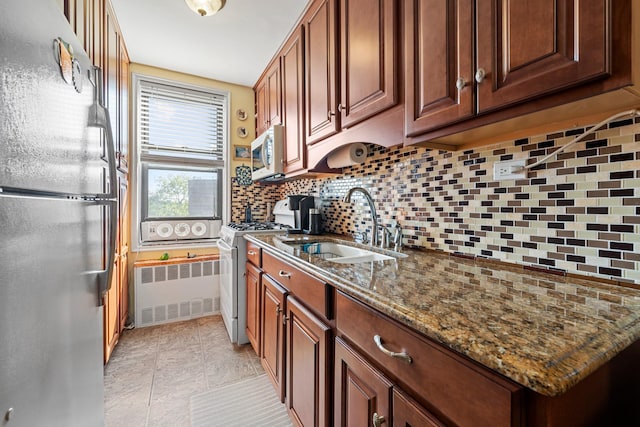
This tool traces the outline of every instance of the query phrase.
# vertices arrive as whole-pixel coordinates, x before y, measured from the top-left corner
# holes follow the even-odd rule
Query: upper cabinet
[[[281,116],[282,107],[281,96],[281,87],[280,64],[278,57],[270,65],[259,82],[256,85],[255,91],[256,95],[256,134],[260,135],[272,125],[278,125],[282,123]]]
[[[282,122],[285,126],[284,131],[285,142],[284,147],[284,173],[288,174],[305,169],[306,165],[306,151],[304,129],[304,64],[303,60],[304,50],[304,33],[302,27],[298,27],[282,49],[281,60],[282,94]]]
[[[477,60],[474,77],[477,84],[477,108],[480,113],[571,87],[590,80],[606,77],[610,74],[609,58],[611,41],[609,24],[611,20],[609,0],[539,1],[520,1],[498,2],[491,0],[478,0],[476,12],[477,44]]]
[[[464,141],[492,134],[508,133],[518,128],[542,125],[546,122],[575,118],[578,110],[583,115],[623,108],[634,102],[624,97],[626,103],[608,101],[603,104],[533,115],[538,112],[601,94],[630,84],[631,66],[630,58],[631,11],[629,1],[591,0],[554,2],[543,0],[528,1],[460,0],[456,1],[414,0],[407,2],[404,10],[405,82],[405,129],[408,142],[427,141],[450,135],[462,135],[460,139],[443,140],[454,146],[464,145]],[[473,135],[466,131],[486,125],[495,125]],[[505,120],[523,118],[504,125]]]
[[[340,114],[342,127],[347,128],[397,104],[398,100],[397,33],[397,2],[393,0],[372,1],[368,0],[340,0],[340,102],[336,108]]]
[[[383,111],[398,103],[398,21],[397,16],[398,4],[396,0],[373,1],[369,0],[320,0],[313,2],[302,21],[306,32],[305,47],[306,143],[312,144],[335,134]],[[335,35],[339,34],[339,49]]]
[[[315,0],[305,15],[302,22],[305,33],[305,114],[306,144],[312,144],[322,139],[335,134],[339,131],[339,118],[336,114],[337,105],[336,56],[336,5],[335,0]]]
[[[405,94],[406,134],[412,136],[437,127],[473,116],[475,109],[473,87],[470,83],[473,75],[473,0],[426,0],[406,2],[405,10]]]
[[[456,149],[578,125],[586,125],[600,120],[614,111],[637,106],[640,102],[640,70],[637,50],[631,45],[640,43],[640,31],[632,32],[632,22],[640,22],[640,6],[628,0],[506,1],[484,0],[311,0],[300,21],[256,86],[258,130],[278,120],[287,126],[285,172],[289,176],[321,167],[323,159],[334,149],[352,142],[367,142],[385,146],[418,144],[441,149]]]

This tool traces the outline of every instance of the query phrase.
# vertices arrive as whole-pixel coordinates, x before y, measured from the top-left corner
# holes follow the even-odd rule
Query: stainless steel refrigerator
[[[101,297],[111,281],[116,213],[113,140],[106,109],[102,105],[100,71],[94,69],[54,0],[1,0],[0,5],[0,426],[103,426],[102,306]]]

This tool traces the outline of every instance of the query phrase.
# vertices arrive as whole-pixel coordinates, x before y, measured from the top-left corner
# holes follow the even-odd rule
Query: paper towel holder
[[[364,143],[358,142],[353,142],[341,146],[335,149],[327,155],[327,164],[329,168],[336,169],[351,166],[365,162],[368,152],[367,147]]]

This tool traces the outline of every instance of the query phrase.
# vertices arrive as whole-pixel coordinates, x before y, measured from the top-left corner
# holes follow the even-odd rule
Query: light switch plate
[[[494,163],[494,180],[521,179],[527,179],[527,171],[522,168],[525,166],[525,160],[512,160],[499,162]]]

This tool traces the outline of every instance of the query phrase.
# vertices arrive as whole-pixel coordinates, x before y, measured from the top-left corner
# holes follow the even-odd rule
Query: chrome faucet
[[[372,221],[373,222],[371,244],[372,246],[376,246],[378,243],[378,218],[374,202],[371,196],[368,191],[361,187],[354,187],[349,189],[343,200],[345,202],[351,202],[351,196],[353,192],[359,191],[364,195],[370,209]]]

